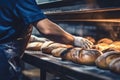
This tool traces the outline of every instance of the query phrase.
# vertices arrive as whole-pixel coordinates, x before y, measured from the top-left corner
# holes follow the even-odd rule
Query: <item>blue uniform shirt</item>
[[[4,42],[9,40],[9,41],[14,39],[18,37],[20,37],[21,34],[25,31],[29,24],[30,24],[39,20],[46,18],[46,17],[41,10],[37,5],[35,1],[36,0],[0,0],[0,42]]]

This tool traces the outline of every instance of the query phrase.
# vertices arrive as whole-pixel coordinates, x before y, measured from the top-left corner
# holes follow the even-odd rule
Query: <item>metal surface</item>
[[[72,62],[68,61],[61,60],[61,58],[57,58],[52,56],[52,55],[45,54],[40,52],[41,51],[25,51],[25,53],[23,57],[23,60],[28,63],[37,67],[43,70],[43,74],[44,74],[41,79],[41,80],[45,80],[45,76],[46,78],[45,73],[48,72],[54,74],[56,74],[62,77],[62,78],[66,78],[62,80],[119,80],[120,78],[119,74],[116,74],[107,70],[100,69],[95,66],[90,66],[77,64]]]
[[[66,11],[51,13],[46,13],[46,14],[48,17],[49,18],[55,21],[81,21],[79,22],[84,21],[90,22],[88,21],[93,22],[97,22],[95,21],[100,22],[120,22],[120,14],[119,16],[120,12],[120,8],[113,8],[109,9],[104,9],[90,10],[76,11]]]

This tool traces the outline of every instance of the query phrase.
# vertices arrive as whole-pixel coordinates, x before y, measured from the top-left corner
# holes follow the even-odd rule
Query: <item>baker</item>
[[[35,1],[36,0],[1,0],[0,3],[0,80],[18,80],[17,78],[19,73],[21,70],[19,65],[19,61],[24,51],[29,39],[29,38],[31,34],[32,28],[34,25],[37,29],[44,37],[59,43],[70,44],[75,46],[79,46],[85,48],[90,48],[92,45],[92,43],[88,40],[82,37],[78,37],[74,36],[69,33],[65,31],[58,25],[51,21],[45,16],[41,10],[37,5]]]

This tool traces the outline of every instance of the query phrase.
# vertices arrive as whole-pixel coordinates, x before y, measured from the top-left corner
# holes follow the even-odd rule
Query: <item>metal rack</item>
[[[120,78],[119,74],[114,74],[116,73],[111,72],[108,70],[104,70],[100,69],[93,65],[94,66],[90,66],[78,64],[68,61],[65,61],[64,59],[64,61],[60,58],[53,57],[52,55],[45,54],[39,51],[25,51],[25,53],[22,59],[26,62],[36,67],[40,68],[41,74],[40,80],[46,80],[46,73],[49,72],[49,73],[57,75],[61,77],[62,79],[63,80],[119,80]]]

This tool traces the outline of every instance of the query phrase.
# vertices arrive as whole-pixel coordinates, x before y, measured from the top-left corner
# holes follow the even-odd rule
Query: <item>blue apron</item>
[[[17,40],[11,41],[6,43],[0,44],[0,80],[19,80],[19,79],[21,76],[21,65],[20,58],[21,58],[23,54],[29,39],[31,34],[32,28],[33,27],[29,27],[28,31],[25,31],[28,33],[24,33],[23,37],[17,38]]]

